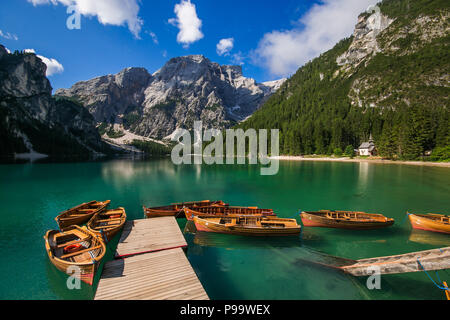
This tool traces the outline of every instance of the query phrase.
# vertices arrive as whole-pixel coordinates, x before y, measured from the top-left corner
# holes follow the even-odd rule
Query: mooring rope
[[[440,289],[445,291],[450,290],[450,288],[444,285],[440,279],[439,275],[438,275],[437,271],[435,271],[438,278],[438,280],[440,283],[441,284],[437,284],[431,277],[425,269],[420,262],[419,258],[418,256],[417,261],[419,265],[423,270],[428,277],[433,283],[436,287]]]

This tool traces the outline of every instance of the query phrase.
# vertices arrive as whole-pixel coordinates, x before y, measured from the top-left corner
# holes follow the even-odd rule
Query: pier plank
[[[161,250],[174,248],[187,247],[187,244],[175,218],[173,217],[159,217],[159,218],[128,221],[125,225],[115,253],[116,258],[129,256]]]
[[[205,300],[209,299],[202,285],[196,275],[182,249],[172,249],[138,255],[122,259],[113,260],[105,264],[102,276],[99,282],[95,298],[95,300]]]

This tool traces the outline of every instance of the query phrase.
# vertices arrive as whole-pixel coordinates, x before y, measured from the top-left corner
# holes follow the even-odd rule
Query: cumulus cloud
[[[320,4],[316,4],[304,15],[300,19],[297,26],[291,30],[277,31],[273,31],[264,35],[257,48],[253,53],[255,62],[266,67],[272,75],[281,76],[288,76],[295,72],[302,65],[326,51],[330,49],[340,40],[351,35],[356,23],[357,16],[371,5],[376,4],[378,0],[322,0]]]
[[[234,38],[227,38],[225,39],[221,39],[217,45],[216,46],[216,50],[218,55],[222,56],[223,55],[228,55],[231,50],[233,49],[234,45]]]
[[[75,6],[76,10],[82,15],[90,17],[95,16],[102,25],[111,25],[122,26],[126,24],[135,37],[138,38],[143,24],[143,21],[138,17],[139,9],[138,0],[58,0],[27,0],[35,6],[45,4],[51,4],[56,5],[59,3],[65,6]]]
[[[175,5],[174,11],[176,15],[176,18],[169,19],[169,23],[175,26],[180,30],[177,36],[177,42],[182,44],[186,48],[191,44],[203,38],[204,36],[201,30],[202,22],[197,16],[196,7],[190,0],[181,0],[180,3]]]
[[[64,70],[64,66],[55,59],[45,57],[41,55],[36,55],[47,65],[46,76],[50,76],[54,74],[62,73]],[[24,52],[32,53],[36,54],[35,50],[33,49],[25,49]]]
[[[1,37],[8,40],[13,40],[17,41],[18,39],[17,35],[9,33],[10,32],[3,32],[1,29],[0,31],[0,37]]]

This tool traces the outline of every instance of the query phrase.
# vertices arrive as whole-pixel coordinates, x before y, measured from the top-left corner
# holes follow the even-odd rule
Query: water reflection
[[[445,247],[450,246],[450,238],[448,235],[444,234],[436,233],[420,230],[413,229],[410,234],[409,241],[424,244],[439,246]]]

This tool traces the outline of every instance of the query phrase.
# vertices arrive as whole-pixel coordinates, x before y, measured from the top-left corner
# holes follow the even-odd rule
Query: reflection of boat
[[[127,216],[124,208],[118,208],[118,209],[101,212],[95,214],[91,220],[87,224],[88,230],[100,236],[102,236],[105,241],[111,240],[122,228],[126,221]]]
[[[297,237],[271,237],[270,239],[265,237],[255,237],[235,236],[231,237],[226,234],[203,232],[196,232],[193,238],[193,243],[199,246],[206,247],[223,248],[231,250],[236,249],[272,248],[288,248],[301,246],[301,240]]]
[[[412,229],[409,239],[410,241],[419,243],[432,245],[446,247],[446,246],[450,246],[450,237],[442,233],[434,233],[421,230]]]
[[[224,233],[229,234],[255,236],[273,236],[296,235],[300,233],[301,229],[300,225],[298,225],[295,219],[285,219],[274,217],[257,217],[253,216],[231,217],[209,218],[201,218],[194,216],[194,222],[198,231]]]
[[[450,234],[450,218],[448,215],[436,214],[417,214],[407,213],[412,226],[415,229],[423,230],[442,233]]]
[[[193,217],[196,216],[207,218],[221,216],[230,216],[234,217],[246,215],[251,216],[274,216],[274,213],[272,209],[262,209],[255,207],[234,207],[228,206],[226,207],[214,207],[190,208],[184,208],[185,215],[188,220],[193,220]]]
[[[302,222],[305,227],[317,227],[336,228],[360,230],[365,230],[382,228],[390,226],[394,224],[394,219],[386,217],[380,214],[373,214],[362,212],[340,211],[323,210],[316,212],[302,212],[301,215]]]
[[[235,217],[233,218],[247,216],[253,217],[274,216],[273,211],[261,211],[266,209],[259,209],[242,207],[226,207],[220,208],[218,207],[213,209],[209,208],[209,210],[204,210],[211,213],[203,213],[199,211],[186,208],[183,209],[184,213],[186,217],[189,221],[193,221],[195,217],[206,218],[229,217]],[[234,212],[242,212],[240,213],[232,213]]]
[[[149,218],[171,216],[184,217],[184,213],[182,209],[185,207],[190,208],[196,208],[207,207],[214,206],[212,207],[218,206],[220,207],[229,205],[220,200],[216,201],[205,200],[203,201],[186,202],[178,203],[174,203],[170,205],[166,206],[148,208],[144,206],[143,207],[144,212],[145,216]]]
[[[109,204],[111,200],[107,200],[102,202],[97,201],[93,201],[79,205],[60,213],[55,219],[58,224],[60,229],[63,229],[72,225],[80,225],[85,223],[89,221],[93,216],[95,214],[104,210]]]
[[[50,260],[55,267],[67,274],[72,274],[92,286],[95,273],[106,252],[106,248],[105,244],[100,237],[89,231],[84,227],[79,227],[74,225],[63,231],[52,230],[48,231],[44,237],[47,253]]]

